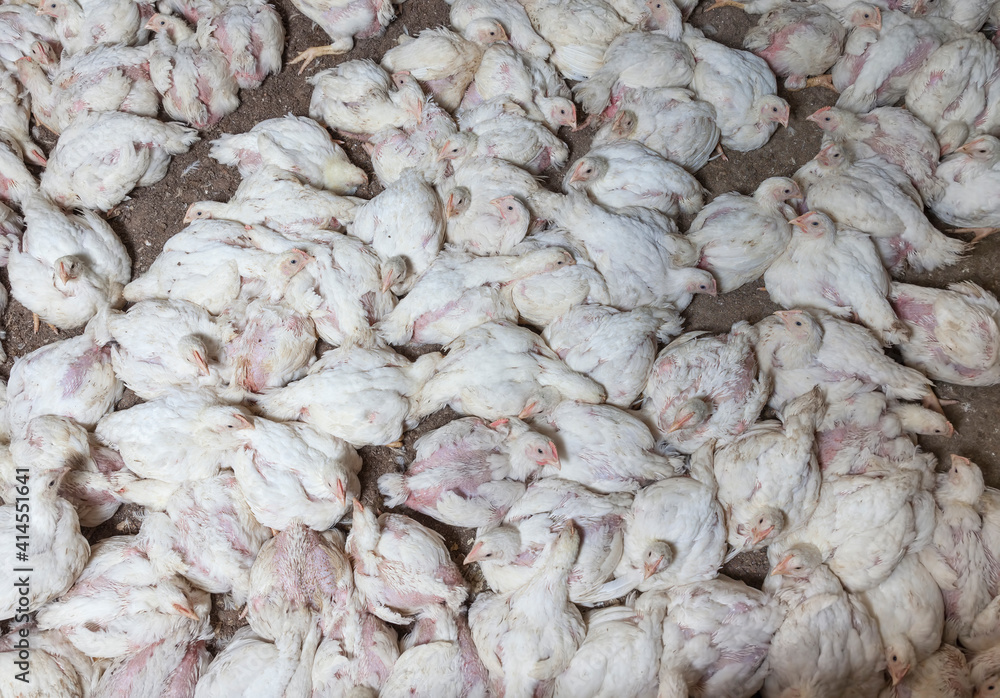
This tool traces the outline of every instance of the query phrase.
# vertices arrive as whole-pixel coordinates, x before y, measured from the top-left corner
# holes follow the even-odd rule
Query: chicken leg
[[[348,52],[353,49],[354,41],[352,37],[342,37],[334,40],[330,45],[311,47],[302,52],[295,58],[288,63],[291,65],[301,62],[303,63],[297,74],[302,74],[306,67],[314,60],[322,56],[329,55],[340,55]]]
[[[816,87],[824,87],[835,92],[839,92],[833,83],[833,79],[831,74],[828,73],[823,75],[811,77],[806,80],[805,88]]]
[[[971,244],[975,244],[982,240],[999,231],[1000,231],[1000,228],[961,228],[950,231],[953,233],[972,233],[975,235],[971,241]]]
[[[735,7],[745,11],[745,3],[739,2],[735,0],[717,0],[713,4],[706,8],[706,12],[725,7]]]

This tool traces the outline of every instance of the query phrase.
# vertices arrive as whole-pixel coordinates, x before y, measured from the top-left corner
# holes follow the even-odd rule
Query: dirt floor
[[[410,0],[402,5],[400,15],[380,38],[362,41],[347,56],[317,60],[301,76],[287,67],[280,75],[270,77],[259,90],[242,92],[239,110],[205,133],[189,153],[175,158],[165,179],[152,187],[136,190],[110,221],[132,254],[134,277],[147,269],[168,238],[182,229],[183,214],[190,203],[201,200],[227,201],[239,184],[239,174],[209,158],[209,142],[221,134],[244,132],[262,120],[287,114],[307,115],[312,88],[306,78],[345,59],[370,58],[377,61],[404,31],[413,35],[424,28],[448,24],[448,5],[442,0]],[[834,94],[820,87],[781,95],[793,106],[789,128],[779,130],[765,148],[748,154],[730,153],[728,162],[714,160],[696,175],[714,196],[731,190],[749,194],[763,178],[790,175],[817,152],[821,131],[804,118],[820,107],[834,103]],[[921,439],[922,446],[941,456],[956,452],[971,458],[983,468],[987,483],[1000,488],[1000,422],[997,418],[1000,388],[965,388],[939,384],[938,396],[959,401],[945,410],[957,431],[952,438]],[[687,312],[687,329],[725,331],[737,320],[758,321],[777,308],[753,283],[717,299],[699,295]],[[1000,235],[982,242],[964,262],[938,273],[906,276],[905,281],[940,286],[962,280],[972,280],[994,293],[1000,293],[996,272]],[[433,416],[404,438],[404,449],[364,448],[365,464],[362,476],[365,503],[382,506],[375,482],[383,472],[400,469],[413,457],[412,443],[418,436],[446,422],[452,415],[446,412]],[[4,343],[9,358],[1,370],[6,379],[14,359],[58,338],[48,327],[33,335],[30,313],[12,299],[4,318],[8,336]],[[738,48],[753,19],[730,7],[708,13],[697,9],[691,21],[713,39]],[[329,43],[327,37],[286,0],[276,2],[287,29],[285,59],[290,59],[307,47]],[[763,555],[738,557],[725,571],[756,584],[765,572]],[[140,513],[122,511],[115,519],[91,534],[94,539],[117,532],[136,532]],[[458,561],[471,544],[472,532],[450,530],[434,521],[417,516],[423,522],[444,533]],[[561,134],[572,146],[570,162],[587,152],[593,129],[568,134],[564,128]],[[344,144],[353,160],[371,174],[369,159],[356,141]],[[381,189],[375,182],[357,195],[369,198]],[[119,408],[134,404],[135,397],[127,394]],[[560,182],[563,173],[557,173],[549,181]]]

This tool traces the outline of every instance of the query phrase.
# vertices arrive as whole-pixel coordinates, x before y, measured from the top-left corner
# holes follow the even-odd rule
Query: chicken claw
[[[942,415],[944,415],[943,407],[958,404],[959,401],[955,400],[942,400],[937,397],[935,393],[930,392],[921,399],[923,408],[932,410]]]
[[[972,233],[975,235],[969,244],[975,244],[995,233],[1000,231],[1000,228],[960,228],[958,229],[953,229],[951,232],[955,234],[966,233]]]
[[[338,55],[349,52],[353,47],[353,38],[347,37],[338,39],[328,45],[311,47],[302,52],[295,58],[288,63],[291,65],[301,62],[304,62],[297,73],[301,75],[307,66],[314,60],[322,56],[331,55]]]
[[[831,74],[825,74],[823,75],[811,77],[806,80],[806,88],[817,87],[824,87],[838,93],[840,91],[834,86],[832,76]]]

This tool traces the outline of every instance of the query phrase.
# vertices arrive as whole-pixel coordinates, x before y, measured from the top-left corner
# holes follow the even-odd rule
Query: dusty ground
[[[305,78],[344,59],[369,58],[377,61],[400,34],[448,23],[448,7],[443,0],[410,0],[402,6],[401,15],[380,39],[361,41],[347,57],[320,59],[301,76],[287,68],[255,91],[241,93],[242,107],[212,130],[202,133],[202,139],[188,154],[175,158],[166,179],[152,187],[135,191],[110,222],[132,254],[134,277],[146,271],[166,240],[181,229],[184,212],[190,203],[200,200],[227,200],[239,185],[239,175],[208,157],[209,141],[221,134],[243,132],[262,120],[287,114],[307,115],[312,88]],[[696,175],[714,196],[731,190],[749,194],[764,177],[790,175],[817,152],[821,132],[804,118],[820,107],[834,102],[832,93],[819,88],[781,94],[793,105],[789,129],[779,130],[767,146],[750,154],[730,153],[728,162],[712,161]],[[985,470],[987,484],[1000,487],[1000,424],[997,419],[1000,388],[965,388],[939,384],[938,395],[960,401],[945,410],[958,432],[950,439],[922,439],[923,446],[941,456],[956,452],[975,460]],[[689,329],[725,331],[737,320],[757,321],[777,308],[752,283],[740,290],[715,299],[699,295],[687,313]],[[908,276],[905,281],[939,286],[961,280],[972,280],[995,293],[1000,293],[996,257],[1000,252],[1000,235],[986,240],[961,264],[938,273]],[[418,436],[448,421],[450,414],[440,412],[405,437],[404,449],[363,448],[365,466],[362,476],[365,503],[382,505],[375,483],[381,473],[402,468],[413,456],[412,443]],[[58,337],[46,327],[33,335],[30,314],[14,300],[3,318],[9,335],[4,344],[9,357],[1,370],[6,379],[14,359]],[[739,46],[752,19],[737,10],[728,8],[708,13],[698,9],[691,20],[709,36],[730,46]],[[287,28],[286,61],[307,47],[329,43],[324,33],[296,11],[288,0],[276,1]],[[745,556],[727,567],[727,572],[755,584],[763,577],[763,556]],[[416,517],[445,535],[458,561],[471,544],[471,532],[448,530],[433,520]],[[115,520],[92,533],[94,539],[115,533],[114,523],[121,522],[118,531],[136,532],[139,519],[137,512],[121,512]],[[573,146],[570,162],[586,152],[592,131],[566,133],[562,134]],[[348,142],[345,146],[355,162],[371,172],[369,160],[357,142]],[[377,183],[358,195],[367,197],[379,193]],[[127,395],[120,408],[134,403],[134,397]],[[562,181],[560,173],[550,181]]]

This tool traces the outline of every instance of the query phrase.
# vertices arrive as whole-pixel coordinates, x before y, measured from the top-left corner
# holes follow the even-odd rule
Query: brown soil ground
[[[154,186],[134,191],[110,222],[132,254],[134,277],[147,269],[168,238],[183,228],[182,219],[188,204],[200,200],[226,201],[239,185],[239,173],[217,163],[208,156],[209,142],[223,133],[242,133],[261,121],[286,114],[307,115],[312,88],[305,78],[346,59],[369,58],[377,61],[402,33],[416,34],[424,28],[448,24],[448,5],[442,0],[409,0],[381,38],[360,41],[347,56],[320,58],[301,75],[289,68],[269,78],[259,90],[242,92],[240,109],[207,132],[188,154],[175,158],[165,179]],[[789,176],[816,153],[821,139],[819,130],[804,117],[835,100],[834,94],[821,88],[781,94],[793,106],[789,128],[779,130],[765,147],[751,153],[729,153],[729,161],[714,160],[696,175],[713,195],[734,191],[749,194],[761,180],[773,176]],[[945,410],[957,431],[952,438],[921,439],[922,446],[940,456],[958,452],[982,466],[988,484],[1000,488],[1000,419],[1000,388],[966,388],[942,384],[937,387],[939,396],[959,400]],[[737,320],[757,321],[778,308],[753,284],[719,298],[698,297],[686,313],[688,329],[725,331]],[[1000,236],[983,241],[962,263],[937,273],[906,276],[905,281],[938,286],[969,279],[994,293],[1000,293],[997,272]],[[375,447],[362,449],[365,465],[362,475],[364,503],[382,508],[375,480],[384,472],[400,469],[413,458],[413,440],[454,417],[447,411],[434,415],[405,437],[403,450]],[[13,299],[3,319],[9,336],[4,342],[9,358],[0,370],[6,379],[14,359],[60,337],[44,325],[38,334],[32,334],[31,314]],[[708,14],[699,8],[690,20],[710,37],[730,46],[741,47],[742,37],[755,19],[728,7]],[[325,34],[297,11],[288,0],[276,0],[287,30],[285,60],[292,58],[307,47],[329,43]],[[758,586],[767,566],[763,555],[737,557],[725,571]],[[137,532],[142,513],[123,509],[112,521],[91,533],[94,540],[118,532]],[[445,535],[458,562],[471,545],[472,531],[451,529],[425,517],[415,517]],[[587,152],[593,129],[570,133],[565,129],[561,135],[572,145],[571,162]],[[354,162],[371,173],[370,162],[358,142],[344,144]],[[237,625],[235,612],[224,612],[220,618],[226,635]],[[375,182],[357,195],[370,198],[381,189]],[[127,394],[119,408],[134,404],[135,397]],[[561,182],[562,172],[551,176],[551,182]],[[39,134],[47,147],[55,140]]]

